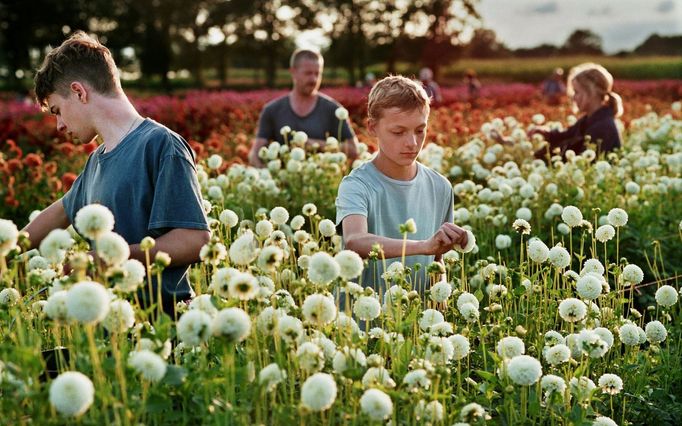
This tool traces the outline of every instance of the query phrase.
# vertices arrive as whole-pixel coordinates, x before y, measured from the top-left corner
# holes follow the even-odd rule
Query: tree
[[[571,34],[566,41],[562,49],[564,53],[572,55],[576,54],[599,55],[603,54],[602,43],[602,39],[598,34],[586,29],[578,29]]]
[[[640,55],[667,55],[682,56],[682,36],[661,36],[657,34],[653,34],[647,38],[644,42],[635,48],[633,52]]]
[[[473,36],[467,47],[467,56],[474,58],[495,58],[509,55],[509,49],[501,42],[497,40],[497,35],[493,30],[481,28],[482,29],[476,29]]]

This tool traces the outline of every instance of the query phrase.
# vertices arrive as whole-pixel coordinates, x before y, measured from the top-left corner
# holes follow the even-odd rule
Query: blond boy
[[[419,83],[401,76],[390,76],[379,81],[370,91],[368,105],[368,130],[378,141],[379,151],[373,159],[352,171],[341,183],[336,201],[337,212],[336,223],[342,227],[345,246],[367,259],[374,244],[379,244],[383,250],[387,265],[400,260],[403,252],[403,237],[399,231],[399,226],[411,218],[416,222],[416,233],[409,235],[405,247],[405,266],[414,266],[417,262],[423,266],[417,275],[412,276],[414,288],[425,288],[428,284],[425,271],[426,266],[456,245],[465,246],[467,241],[466,231],[453,224],[453,195],[452,186],[445,177],[418,162],[417,158],[424,144],[430,107],[428,95]],[[384,271],[383,262],[379,259],[370,263],[363,273],[361,284],[377,289],[385,288],[381,276]]]

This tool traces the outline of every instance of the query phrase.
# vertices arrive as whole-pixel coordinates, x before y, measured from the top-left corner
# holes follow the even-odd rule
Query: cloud
[[[528,11],[534,14],[553,14],[559,11],[558,3],[555,1],[548,1],[550,2],[543,3],[536,6],[531,6]]]
[[[670,12],[675,9],[675,5],[673,1],[674,0],[664,0],[657,4],[656,10],[660,13],[666,13]]]

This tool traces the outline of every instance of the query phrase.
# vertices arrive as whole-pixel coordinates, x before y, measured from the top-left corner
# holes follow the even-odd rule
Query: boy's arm
[[[39,245],[49,232],[55,229],[65,229],[71,224],[66,213],[61,199],[59,199],[44,210],[31,222],[25,226],[22,230],[28,233],[31,244],[31,249],[38,247]]]
[[[176,228],[155,239],[155,245],[150,251],[150,258],[152,262],[157,252],[162,251],[168,253],[171,258],[171,262],[170,266],[174,267],[187,265],[199,261],[199,254],[202,246],[209,242],[210,238],[210,232],[206,230],[179,228]],[[130,257],[145,263],[145,252],[141,250],[139,244],[132,244],[130,247]]]
[[[381,245],[386,258],[402,257],[404,240],[385,237],[369,233],[367,225],[367,218],[362,215],[350,215],[342,220],[344,244],[347,249],[354,251],[362,257],[367,258],[374,244]],[[466,231],[451,223],[444,223],[429,239],[421,241],[413,240],[407,240],[405,246],[405,255],[432,255],[439,256],[451,249],[456,244],[465,247],[467,240]]]
[[[268,141],[264,138],[256,137],[253,143],[250,151],[248,156],[249,162],[252,166],[259,168],[265,167],[265,165],[258,155],[260,149],[268,145]]]

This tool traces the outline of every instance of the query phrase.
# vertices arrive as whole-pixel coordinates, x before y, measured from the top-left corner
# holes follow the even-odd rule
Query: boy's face
[[[379,155],[390,162],[399,167],[408,167],[414,164],[423,146],[426,136],[428,116],[429,112],[427,108],[408,110],[393,107],[383,111],[381,118],[369,121],[369,132],[377,138],[379,146]]]
[[[295,67],[290,69],[295,90],[305,96],[310,96],[316,93],[320,86],[322,77],[322,65],[318,60],[303,59],[299,61]]]
[[[88,121],[83,118],[86,117],[85,104],[79,100],[77,93],[70,91],[65,97],[55,92],[48,96],[47,101],[49,112],[55,115],[57,120],[57,130],[60,132],[65,132],[71,137],[76,138],[80,141],[86,143],[93,139],[96,135],[94,128],[90,126]]]

